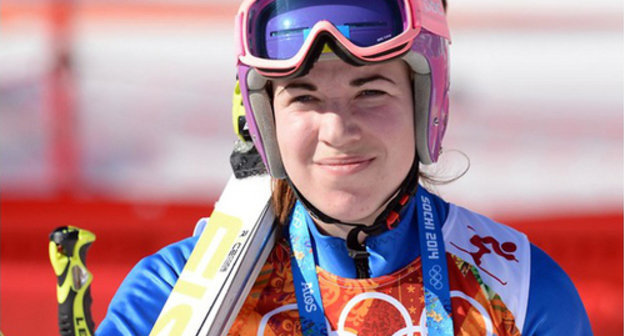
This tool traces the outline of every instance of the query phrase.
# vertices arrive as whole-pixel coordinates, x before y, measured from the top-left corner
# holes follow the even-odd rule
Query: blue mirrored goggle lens
[[[292,58],[299,50],[308,36],[311,29],[318,21],[325,20],[331,22],[343,35],[356,45],[362,47],[372,46],[394,37],[403,32],[406,20],[401,0],[390,1],[382,0],[326,0],[322,1],[314,0],[277,0],[261,8],[250,10],[247,35],[251,53],[257,57],[280,60]]]

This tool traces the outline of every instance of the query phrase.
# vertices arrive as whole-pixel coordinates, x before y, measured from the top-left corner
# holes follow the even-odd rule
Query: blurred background
[[[137,261],[170,243],[191,235],[197,219],[208,216],[230,173],[229,156],[234,138],[231,131],[230,108],[234,77],[233,18],[239,2],[223,0],[3,0],[0,5],[0,329],[6,335],[57,335],[55,279],[47,253],[48,235],[57,225],[76,225],[96,233],[97,239],[89,251],[88,265],[94,276],[92,288],[94,320],[98,323],[121,280]],[[451,149],[460,150],[470,158],[470,170],[458,181],[436,189],[446,199],[479,212],[526,232],[531,240],[555,258],[575,282],[587,309],[596,335],[622,335],[622,205],[623,47],[622,2],[609,0],[579,2],[523,0],[450,1],[449,16],[453,40],[451,48],[451,115],[442,162],[432,170],[440,176],[452,176],[467,166],[464,157]]]

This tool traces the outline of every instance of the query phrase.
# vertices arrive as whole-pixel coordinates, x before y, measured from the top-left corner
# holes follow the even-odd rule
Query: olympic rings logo
[[[437,265],[435,265],[428,271],[429,279],[429,283],[434,289],[438,290],[442,289],[443,286],[442,277],[443,279],[441,266]]]
[[[326,326],[330,336],[358,336],[354,333],[344,329],[350,312],[360,302],[366,300],[381,300],[390,303],[400,314],[406,326],[388,335],[394,336],[408,336],[417,333],[422,336],[428,336],[428,331],[426,327],[426,310],[423,309],[419,318],[418,324],[414,325],[409,312],[403,304],[395,298],[386,294],[377,292],[365,292],[357,295],[350,299],[344,307],[340,315],[336,330],[332,330],[328,321],[326,318]],[[477,301],[473,298],[460,291],[450,291],[451,297],[461,299],[467,301],[481,316],[485,325],[485,336],[494,336],[494,332],[493,323],[486,309]],[[297,304],[289,304],[278,308],[269,312],[261,318],[256,336],[264,336],[266,327],[270,318],[282,312],[293,310],[298,311]]]

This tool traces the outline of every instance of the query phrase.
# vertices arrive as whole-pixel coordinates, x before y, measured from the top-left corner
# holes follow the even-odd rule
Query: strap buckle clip
[[[351,258],[356,259],[368,259],[368,258],[370,254],[365,250],[358,250],[347,248],[348,254]]]

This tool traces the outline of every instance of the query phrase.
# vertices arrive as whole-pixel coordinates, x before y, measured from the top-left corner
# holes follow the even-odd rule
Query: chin
[[[343,222],[353,223],[372,224],[375,214],[380,207],[372,204],[376,202],[372,202],[351,197],[344,199],[333,199],[328,197],[320,204],[313,203],[320,210],[324,213]],[[372,223],[367,223],[369,221]]]

